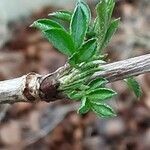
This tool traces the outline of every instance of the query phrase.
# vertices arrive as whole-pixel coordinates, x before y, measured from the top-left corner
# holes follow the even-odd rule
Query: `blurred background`
[[[42,103],[34,104],[20,103],[12,105],[0,105],[0,150],[21,150],[19,149],[28,150],[150,150],[150,73],[136,77],[142,86],[143,94],[139,101],[138,101],[134,95],[126,86],[122,81],[118,81],[109,85],[118,92],[118,95],[110,101],[110,105],[114,107],[118,114],[117,118],[105,119],[98,118],[92,113],[81,116],[76,113],[76,111],[78,104],[66,100],[48,104],[43,102]],[[58,10],[67,9],[72,10],[76,1],[74,0],[27,0],[0,0],[0,76],[0,80],[10,79],[16,77],[18,77],[32,71],[42,74],[46,74],[54,71],[65,63],[66,58],[55,49],[44,39],[39,31],[29,27],[35,19],[47,17],[48,13]],[[109,56],[111,62],[145,54],[150,52],[150,0],[116,0],[116,6],[113,15],[115,17],[121,17],[121,25],[111,42],[105,51]],[[92,16],[95,17],[95,6],[99,0],[87,0],[88,3],[92,11]]]

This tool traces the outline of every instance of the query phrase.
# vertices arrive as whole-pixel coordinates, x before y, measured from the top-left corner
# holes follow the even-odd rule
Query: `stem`
[[[14,79],[4,81],[0,81],[0,104],[20,102],[36,102],[40,100],[43,101],[52,101],[56,100],[60,98],[64,98],[64,96],[60,95],[59,96],[60,92],[57,91],[58,86],[59,88],[58,78],[68,67],[65,66],[60,69],[54,73],[44,76],[34,73],[30,73],[21,77]],[[96,72],[95,73],[91,78],[90,80],[92,80],[99,77],[104,77],[110,82],[121,80],[128,77],[135,76],[149,72],[150,72],[150,54],[146,54],[148,55],[145,55],[125,60],[112,63],[106,64],[101,65],[101,67],[105,69],[104,71],[100,71]]]
[[[91,80],[99,77],[103,77],[107,79],[109,82],[113,82],[119,80],[120,80],[133,76],[135,76],[149,72],[150,72],[150,54],[146,54],[148,55],[144,55],[128,59],[125,60],[112,63],[103,65],[101,67],[105,69],[104,71],[100,71],[95,73],[92,77]]]

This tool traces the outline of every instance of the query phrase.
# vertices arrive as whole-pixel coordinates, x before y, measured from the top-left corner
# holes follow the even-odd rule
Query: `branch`
[[[115,81],[124,79],[128,77],[135,76],[149,72],[150,72],[150,54],[146,54],[148,55],[144,55],[128,59],[121,61],[116,62],[108,64],[101,66],[106,70],[97,72],[92,76],[92,79],[96,78],[101,76],[106,78],[109,82],[113,82]]]
[[[44,76],[34,73],[30,73],[19,78],[4,81],[0,81],[0,104],[8,103],[23,102],[28,102],[47,101],[53,101],[55,100],[64,98],[64,97],[57,89],[59,85],[58,81],[57,80],[57,75],[62,73],[61,72],[63,71],[69,66],[65,65],[57,70],[57,71],[51,74]],[[104,77],[111,82],[123,79],[131,76],[135,76],[149,72],[150,72],[150,54],[146,54],[148,55],[145,55],[125,60],[107,64],[100,66],[106,70],[97,72],[91,77],[91,81],[92,80],[98,77]]]

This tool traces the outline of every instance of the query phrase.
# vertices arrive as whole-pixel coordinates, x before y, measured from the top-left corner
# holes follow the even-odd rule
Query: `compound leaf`
[[[88,40],[86,43],[85,42],[79,50],[78,57],[78,62],[84,62],[89,61],[90,58],[95,54],[96,48],[96,39],[92,39]]]
[[[80,1],[80,6],[81,4],[82,9],[84,12],[87,19],[87,23],[89,23],[91,19],[91,12],[89,7],[84,1]]]
[[[96,8],[97,12],[97,18],[95,19],[94,26],[94,30],[96,31],[98,39],[98,50],[102,50],[104,47],[105,45],[105,48],[111,38],[112,34],[113,36],[112,29],[109,29],[110,30],[112,31],[109,31],[108,30],[109,26],[110,26],[111,18],[112,14],[115,4],[114,0],[101,0],[98,4]],[[106,35],[107,34],[109,35],[106,36]],[[112,28],[111,26],[110,28]],[[108,31],[109,32],[107,33],[107,32]]]
[[[67,94],[70,99],[75,100],[80,100],[83,96],[84,93],[83,92],[73,91]]]
[[[90,109],[90,107],[88,103],[88,101],[86,97],[83,97],[81,100],[81,105],[78,110],[79,114],[83,114],[87,113]]]
[[[92,57],[95,53],[96,49],[96,39],[91,39],[89,40],[82,45],[82,47],[77,51],[79,52],[77,52],[70,58],[70,62],[74,64],[80,63],[83,62],[88,62]]]
[[[110,25],[106,33],[104,41],[102,45],[102,48],[105,48],[108,44],[110,41],[112,37],[116,31],[119,25],[120,19],[120,18],[113,20]]]
[[[74,45],[73,41],[71,37],[65,30],[61,29],[49,29],[51,30],[46,30],[44,33],[45,36],[54,46],[56,48],[62,53],[68,56],[70,56],[75,52]]]
[[[91,103],[91,107],[92,111],[93,111],[100,117],[111,117],[116,116],[116,114],[112,108],[106,104],[100,103]]]
[[[65,21],[71,21],[72,13],[68,11],[61,10],[61,11],[54,12],[49,14],[49,16],[59,19]]]
[[[89,83],[90,89],[95,89],[103,86],[107,83],[109,82],[104,78],[99,78],[97,79],[96,79],[92,81]]]
[[[116,92],[110,89],[106,88],[99,88],[95,89],[91,89],[93,90],[90,89],[88,92],[87,90],[87,94],[86,92],[88,99],[90,99],[90,100],[95,102],[102,101],[106,100],[113,97],[115,94],[116,96]]]
[[[69,80],[72,82],[75,81],[85,78],[89,79],[87,78],[89,77],[97,71],[104,70],[102,68],[98,67],[96,68],[91,68],[85,71],[84,71],[77,75],[71,78],[73,79]]]
[[[59,29],[63,28],[60,24],[52,20],[48,19],[40,19],[36,21],[30,26],[33,27],[40,29],[42,31],[44,31],[55,28],[61,28]]]
[[[129,77],[131,78],[125,79],[125,80],[128,86],[132,91],[133,89],[133,91],[137,97],[140,97],[142,93],[142,92],[141,88],[139,84],[136,80],[137,79],[132,78],[134,77]]]
[[[80,47],[82,44],[84,40],[88,27],[89,18],[89,14],[87,14],[88,10],[88,9],[87,5],[83,5],[83,3],[82,2],[78,2],[74,12],[72,16],[71,21],[70,29],[71,35],[75,44],[75,47],[76,49]]]
[[[108,19],[108,21],[111,21],[111,19],[113,11],[115,4],[114,0],[108,0],[107,5]]]
[[[107,8],[107,4],[105,0],[103,0],[99,2],[96,8],[97,14],[97,18],[95,23],[96,25],[95,29],[96,27],[96,32],[98,32],[98,41],[99,45],[101,45],[105,36],[108,26],[108,17]]]

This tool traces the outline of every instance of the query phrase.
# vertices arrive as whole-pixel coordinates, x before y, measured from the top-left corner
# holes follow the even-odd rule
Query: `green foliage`
[[[139,84],[139,83],[136,81],[137,80],[132,77],[125,79],[125,81],[130,89],[133,90],[133,91],[138,98],[141,96],[142,92],[141,88]]]
[[[88,112],[90,109],[90,103],[88,103],[88,101],[86,97],[83,97],[83,99],[81,99],[81,105],[79,109],[78,108],[78,112],[81,114],[84,114]]]
[[[68,11],[65,11],[61,10],[63,11],[54,12],[49,14],[50,18],[51,17],[65,21],[70,21],[72,16],[72,13]]]
[[[97,16],[95,23],[95,25],[94,29],[97,35],[96,36],[98,37],[97,42],[98,40],[98,45],[97,50],[101,52],[101,50],[105,48],[108,44],[112,36],[115,32],[118,27],[119,23],[119,19],[115,19],[113,22],[111,19],[112,14],[114,6],[115,6],[115,4],[114,0],[102,0],[97,6],[96,8]]]
[[[71,37],[65,30],[56,28],[52,28],[54,29],[47,30],[43,32],[45,36],[59,51],[68,56],[71,56],[75,51],[75,50],[72,38]]]
[[[84,91],[69,91],[71,92],[68,91],[67,93],[69,98],[75,100],[80,100],[84,94]]]
[[[98,38],[99,47],[101,46],[107,30],[108,26],[108,19],[107,6],[107,2],[104,0],[103,1],[99,1],[101,2],[97,5],[96,9],[97,13],[96,23],[95,21],[96,26],[95,30],[97,34]]]
[[[109,82],[104,78],[99,78],[97,79],[96,79],[90,82],[89,85],[91,88],[91,89],[95,89],[99,87],[102,87],[107,83]]]
[[[112,37],[116,31],[119,25],[120,19],[121,18],[117,19],[112,20],[112,21],[109,26],[105,36],[104,39],[104,40],[101,46],[101,49],[103,49],[107,46],[110,41]]]
[[[112,117],[116,116],[116,114],[112,108],[106,104],[102,103],[92,103],[91,110],[92,108],[92,112],[93,111],[100,117],[104,117],[104,118],[108,117]]]
[[[79,1],[77,4],[72,16],[70,26],[70,32],[74,42],[75,46],[76,49],[80,48],[80,47],[82,44],[84,40],[88,27],[88,25],[90,17],[89,10],[88,6],[84,3]]]
[[[65,11],[59,11],[48,14],[52,19],[40,19],[34,22],[31,26],[37,28],[42,31],[45,38],[47,38],[50,43],[62,53],[67,56],[69,65],[70,65],[69,69],[59,76],[57,78],[60,84],[58,89],[68,96],[72,100],[81,101],[81,105],[78,111],[80,114],[84,114],[89,111],[93,111],[100,117],[111,117],[116,115],[113,109],[105,103],[109,99],[110,99],[116,95],[116,92],[111,89],[106,87],[106,85],[108,82],[105,78],[101,77],[95,79],[91,81],[90,80],[91,77],[95,72],[104,70],[106,69],[99,66],[104,63],[107,56],[106,54],[101,54],[103,49],[108,45],[112,37],[116,31],[119,25],[120,19],[112,19],[112,15],[115,4],[114,0],[102,0],[97,4],[96,9],[96,13],[97,15],[94,22],[91,19],[91,12],[87,4],[83,0],[78,0],[75,8],[73,12]],[[139,97],[141,94],[141,90],[139,84],[133,78],[129,78],[125,80],[129,86],[135,93]],[[64,28],[62,21],[67,21],[69,24],[69,29]],[[59,19],[61,23],[58,23]]]
[[[116,92],[113,91],[113,90],[106,88],[95,88],[97,89],[92,89],[91,91],[91,88],[88,92],[87,90],[87,94],[86,92],[88,98],[92,101],[94,102],[103,101],[113,97],[115,94],[116,96]]]
[[[59,28],[58,29],[60,28],[61,30],[63,27],[58,23],[52,20],[48,19],[40,19],[36,21],[30,26],[33,27],[40,29],[42,32],[47,30]]]
[[[77,64],[81,63],[82,62],[88,62],[92,57],[95,53],[96,49],[96,39],[91,39],[87,41],[86,41],[76,53],[71,57],[69,62],[74,65]]]

